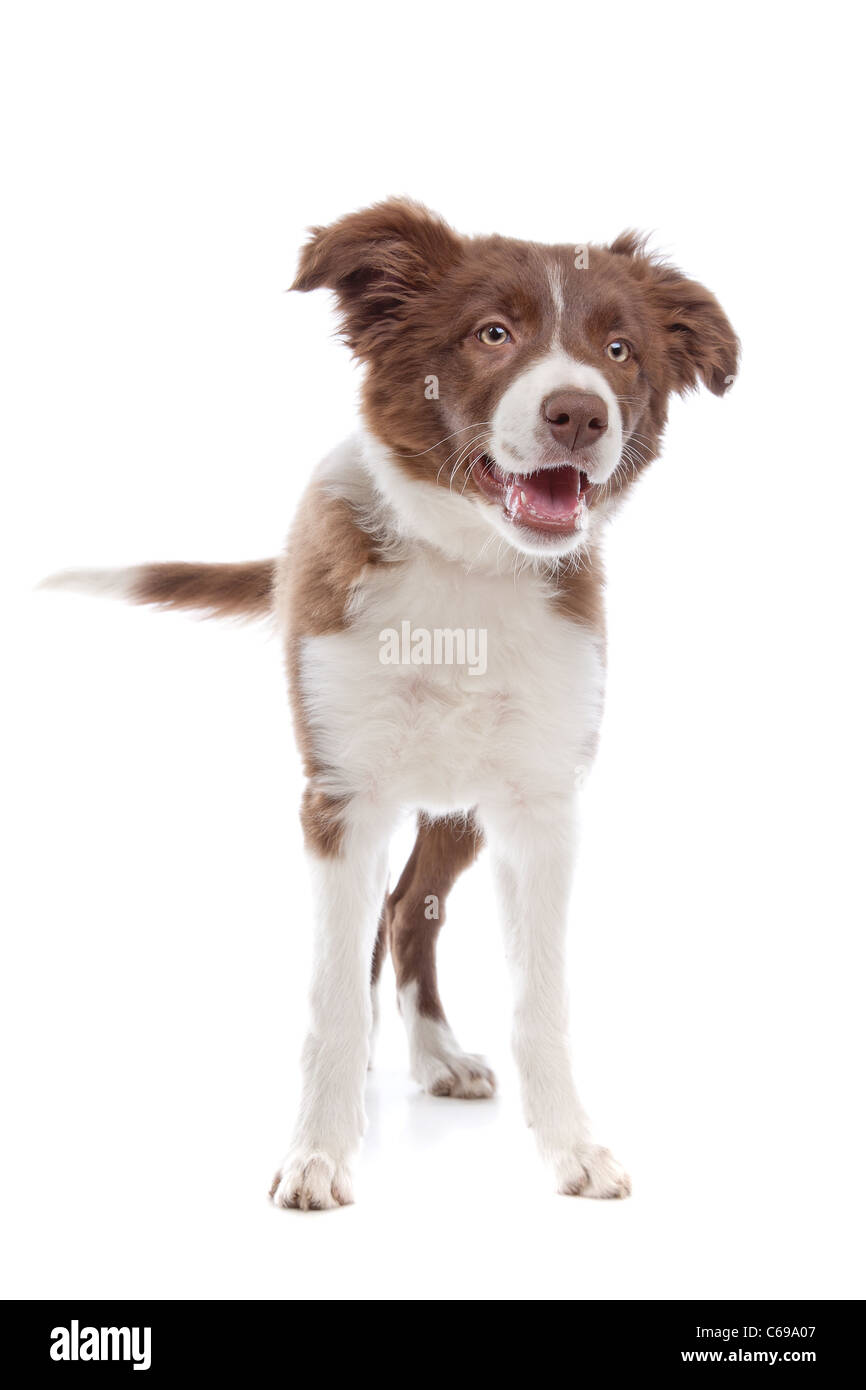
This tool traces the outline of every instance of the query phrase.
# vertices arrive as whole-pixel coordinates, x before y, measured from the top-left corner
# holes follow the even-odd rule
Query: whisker
[[[452,469],[449,481],[449,491],[452,490],[454,479],[461,466],[463,466],[469,453],[477,449],[480,458],[482,450],[478,450],[478,446],[484,438],[484,435],[479,435],[460,450],[460,456]],[[473,462],[472,467],[477,461],[477,457]]]
[[[455,456],[460,454],[466,447],[471,447],[488,432],[484,430],[477,438],[470,441],[468,445],[462,444],[455,447],[445,459],[437,472],[436,481],[438,482],[442,472],[445,468]]]
[[[395,457],[408,458],[406,459],[421,457],[430,452],[438,448],[444,443],[453,438],[460,433],[464,433],[468,430],[492,425],[492,420],[475,422],[462,427],[441,439],[438,442],[426,449],[417,453],[395,453]]]

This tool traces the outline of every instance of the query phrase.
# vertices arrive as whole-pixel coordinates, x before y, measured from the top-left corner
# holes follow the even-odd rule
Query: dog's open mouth
[[[575,466],[547,467],[528,474],[505,473],[489,455],[483,455],[475,474],[480,489],[490,499],[501,503],[508,520],[536,531],[559,534],[569,533],[578,528],[591,498],[592,486],[586,474]]]

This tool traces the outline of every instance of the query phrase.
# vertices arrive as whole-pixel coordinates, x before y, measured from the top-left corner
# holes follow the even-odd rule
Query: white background
[[[15,1296],[523,1299],[862,1296],[862,532],[863,528],[861,226],[852,197],[859,170],[858,51],[848,5],[436,5],[92,4],[7,5],[2,46],[3,605],[6,797],[3,976],[3,1292]],[[586,798],[570,965],[577,1072],[598,1132],[632,1170],[633,1200],[609,1205],[555,1197],[521,1122],[509,1052],[509,1000],[485,862],[458,886],[441,946],[443,996],[463,1045],[486,1052],[502,1080],[495,1103],[421,1097],[410,1080],[387,966],[385,1018],[354,1208],[311,1218],[270,1209],[265,1194],[292,1125],[311,935],[296,807],[301,793],[277,646],[264,628],[238,629],[32,590],[40,576],[66,566],[275,555],[313,464],[352,427],[358,377],[336,340],[328,295],[286,296],[304,229],[393,192],[417,196],[464,230],[581,243],[636,225],[719,296],[744,342],[743,372],[726,400],[697,395],[673,405],[666,450],[609,535],[610,687],[602,750]]]

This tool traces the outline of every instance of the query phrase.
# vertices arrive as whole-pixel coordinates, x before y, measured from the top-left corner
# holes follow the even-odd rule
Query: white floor
[[[636,1178],[631,1201],[607,1205],[549,1195],[511,1100],[470,1104],[422,1097],[391,1070],[370,1081],[370,1136],[359,1168],[356,1206],[332,1213],[276,1212],[264,1197],[283,1129],[261,1083],[248,1090],[238,1070],[223,1079],[206,1075],[183,1103],[179,1094],[148,1109],[143,1091],[125,1096],[112,1143],[101,1133],[99,1151],[58,1140],[51,1154],[38,1153],[19,1135],[29,1171],[14,1195],[6,1237],[6,1296],[343,1299],[532,1299],[853,1296],[853,1254],[846,1251],[857,1177],[843,1161],[834,1173],[831,1155],[812,1152],[787,1172],[762,1160],[760,1134],[725,1142],[710,1126],[705,1105],[696,1122],[631,1109],[627,1155]],[[79,1102],[89,1103],[84,1077]]]

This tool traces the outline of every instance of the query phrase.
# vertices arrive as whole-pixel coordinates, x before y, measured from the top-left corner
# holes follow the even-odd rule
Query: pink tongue
[[[580,477],[577,469],[567,467],[559,469],[547,469],[527,477],[516,477],[509,489],[508,504],[510,510],[518,505],[528,506],[539,517],[553,521],[564,521],[574,516],[579,507]]]

